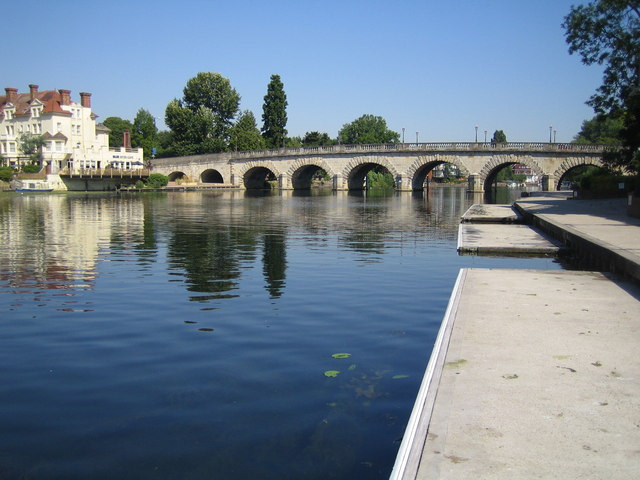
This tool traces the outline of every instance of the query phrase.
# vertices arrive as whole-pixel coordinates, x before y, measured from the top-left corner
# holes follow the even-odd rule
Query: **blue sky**
[[[480,139],[498,129],[504,130],[510,141],[548,141],[550,124],[557,132],[557,141],[570,141],[593,111],[584,103],[601,83],[601,68],[584,66],[576,55],[569,55],[561,24],[572,4],[585,3],[578,0],[508,0],[284,1],[280,0],[170,1],[57,1],[34,0],[28,4],[35,14],[23,13],[21,22],[4,22],[3,33],[11,46],[4,51],[3,87],[15,87],[24,93],[33,82],[42,90],[68,88],[77,102],[81,91],[92,92],[92,107],[102,120],[112,115],[132,120],[140,107],[149,110],[164,129],[164,112],[168,101],[180,97],[188,79],[203,71],[217,72],[228,78],[241,96],[241,108],[253,111],[260,127],[263,99],[271,74],[280,74],[288,100],[288,128],[290,137],[317,130],[335,137],[340,127],[366,113],[382,116],[395,132],[405,128],[405,140],[414,142],[416,130],[420,141],[473,141],[477,124]]]

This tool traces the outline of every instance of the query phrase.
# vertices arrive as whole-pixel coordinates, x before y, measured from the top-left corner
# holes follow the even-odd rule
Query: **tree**
[[[336,142],[331,139],[327,133],[322,133],[315,131],[306,133],[302,140],[302,145],[306,147],[327,146],[332,145]]]
[[[157,144],[157,128],[155,123],[155,119],[150,112],[140,107],[134,119],[131,138],[133,147],[139,147],[143,148],[143,152],[144,158],[150,158],[152,154],[152,150]]]
[[[264,97],[262,121],[263,121],[262,134],[268,148],[278,148],[284,146],[288,131],[286,129],[287,119],[286,108],[288,104],[284,90],[284,87],[279,75],[274,75],[270,76],[270,81],[267,88],[267,92]]]
[[[496,130],[493,135],[491,142],[492,144],[501,143],[505,143],[507,142],[507,138],[505,133],[501,130]]]
[[[217,73],[203,72],[189,80],[183,91],[183,100],[173,99],[167,106],[165,113],[165,121],[173,133],[174,144],[171,146],[175,154],[182,155],[219,152],[227,149],[230,128],[239,106],[240,96],[231,86],[229,80]]]
[[[252,150],[259,150],[265,148],[265,143],[257,126],[254,114],[250,110],[245,110],[239,115],[237,120],[230,130],[230,148],[241,151]]]
[[[109,117],[104,120],[103,125],[110,129],[109,138],[109,147],[114,148],[118,148],[123,146],[123,132],[127,130],[130,131],[133,129],[133,125],[129,120],[125,120],[119,117]]]
[[[365,114],[352,122],[344,125],[338,134],[338,139],[340,143],[347,144],[381,144],[398,142],[400,135],[396,132],[389,130],[385,121],[382,117],[369,114]]]
[[[578,53],[585,65],[604,65],[603,82],[587,103],[594,108],[596,113],[622,117],[624,126],[621,130],[622,149],[614,154],[605,156],[605,162],[615,169],[620,168],[636,173],[640,172],[639,151],[640,145],[640,0],[594,0],[585,5],[574,6],[564,20],[563,24],[570,54]]]
[[[617,117],[602,114],[594,116],[592,119],[583,121],[580,132],[574,138],[574,143],[583,144],[597,144],[618,145],[621,143],[620,136],[623,125],[623,118],[619,116]]]
[[[24,155],[28,156],[31,163],[33,164],[40,165],[42,161],[42,148],[46,142],[42,136],[29,134],[30,133],[22,133],[19,138],[19,146],[20,150]]]

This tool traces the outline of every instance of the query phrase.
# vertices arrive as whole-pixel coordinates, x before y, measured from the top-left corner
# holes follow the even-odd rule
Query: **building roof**
[[[43,114],[49,113],[53,113],[66,115],[70,115],[71,113],[62,109],[62,96],[60,92],[55,90],[48,90],[46,91],[36,92],[34,101],[37,98],[43,105]],[[17,93],[13,102],[11,102],[15,109],[15,115],[28,114],[32,103],[31,92],[25,93]],[[4,111],[4,109],[7,104],[7,96],[3,94],[0,98],[0,110]]]

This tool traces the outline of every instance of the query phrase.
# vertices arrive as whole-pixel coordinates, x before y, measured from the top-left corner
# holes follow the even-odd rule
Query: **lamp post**
[[[553,128],[551,125],[549,128],[549,143],[552,143],[552,134]]]
[[[404,145],[404,139],[405,129],[406,128],[402,127],[402,142]]]
[[[476,125],[475,128],[475,143],[479,142],[478,141],[478,125]]]
[[[484,130],[484,142],[486,145],[487,141],[487,130]]]
[[[418,139],[419,133],[420,132],[416,131],[416,145],[418,145]]]
[[[556,143],[556,136],[557,132],[554,128],[553,135],[553,143]]]

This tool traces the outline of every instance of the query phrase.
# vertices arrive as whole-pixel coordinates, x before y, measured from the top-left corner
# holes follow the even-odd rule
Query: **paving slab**
[[[508,254],[533,255],[555,255],[561,250],[562,244],[555,240],[551,239],[535,229],[525,225],[513,224],[467,223],[461,223],[459,226],[457,250],[461,254],[487,255]]]
[[[587,272],[481,269],[462,269],[458,278],[392,473],[391,479],[482,479],[511,480],[516,478],[617,480],[638,478],[640,471],[640,360],[636,352],[640,339],[640,291],[636,285],[611,280],[601,273]]]
[[[481,223],[521,223],[523,216],[515,210],[511,205],[493,204],[474,204],[465,212],[461,218],[462,222]]]

